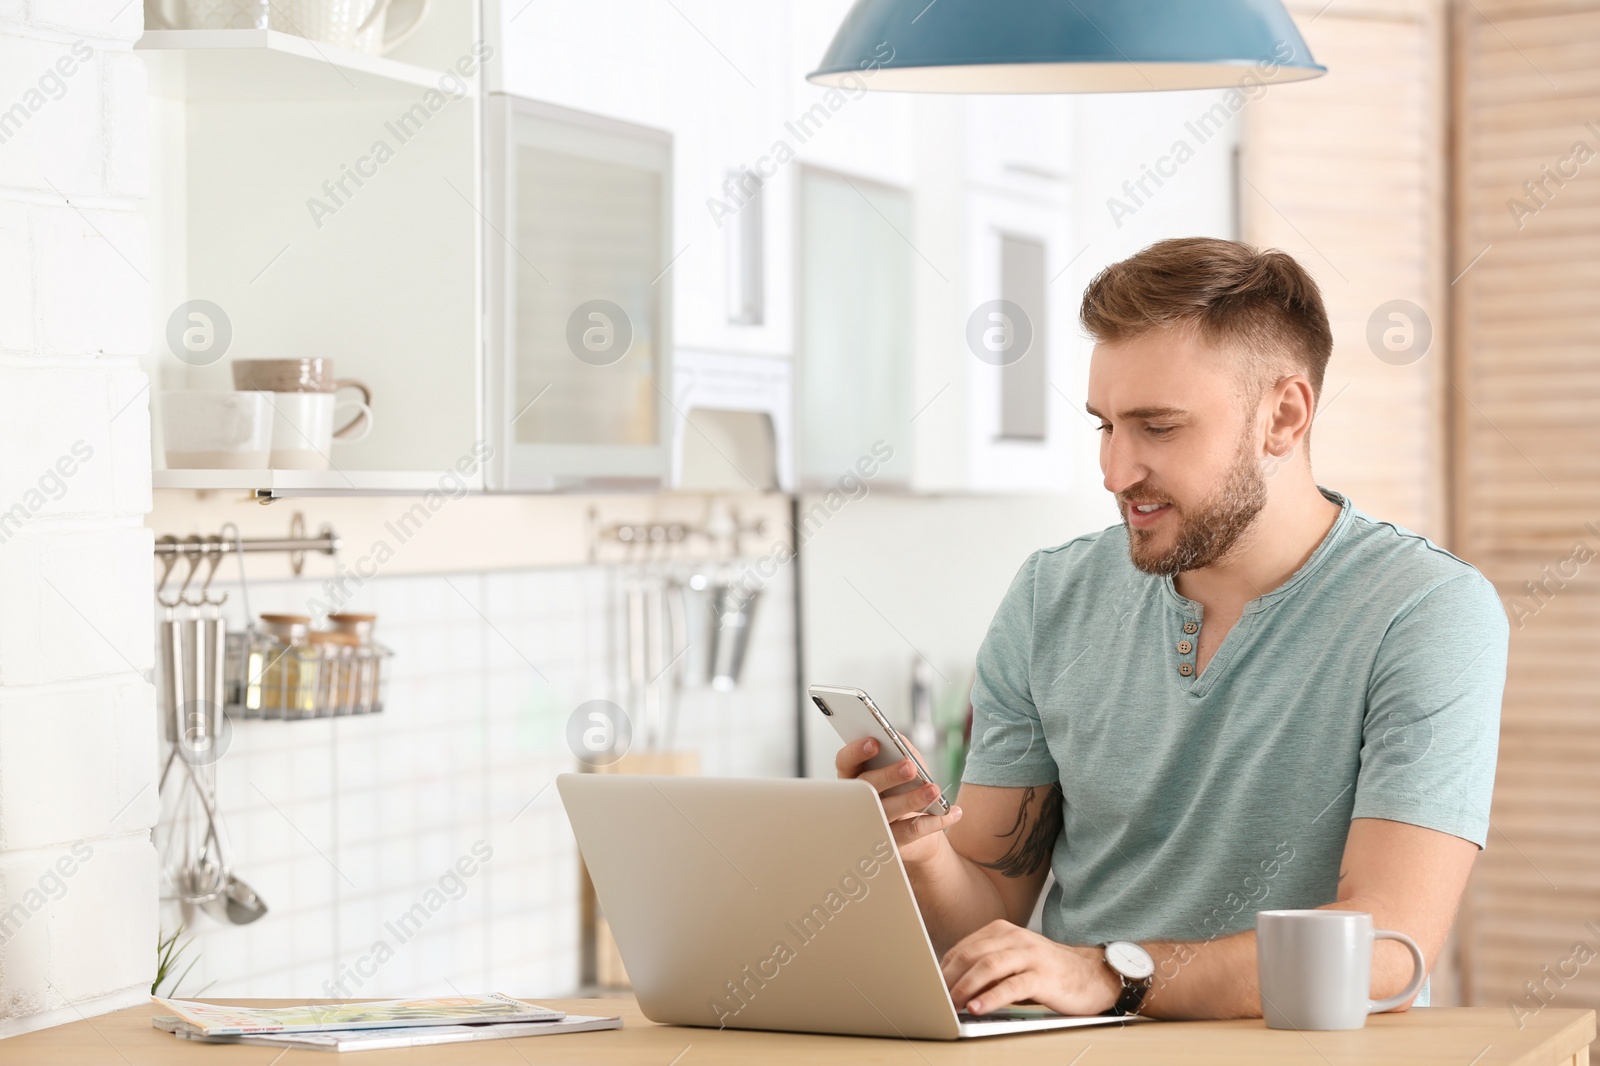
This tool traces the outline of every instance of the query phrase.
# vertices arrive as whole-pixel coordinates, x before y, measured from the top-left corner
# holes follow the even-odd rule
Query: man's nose
[[[1134,457],[1129,455],[1126,447],[1108,439],[1102,453],[1103,486],[1110,492],[1117,494],[1125,491],[1145,478],[1148,472]]]

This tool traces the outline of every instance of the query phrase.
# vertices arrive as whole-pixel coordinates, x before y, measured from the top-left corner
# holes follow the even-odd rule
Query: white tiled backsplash
[[[579,980],[578,864],[575,845],[552,780],[579,765],[565,742],[569,715],[591,698],[623,702],[615,667],[623,572],[616,565],[461,574],[381,577],[368,582],[344,608],[377,613],[375,638],[394,650],[387,704],[380,715],[300,721],[235,721],[228,749],[217,764],[218,791],[237,873],[265,899],[271,912],[249,926],[226,926],[197,913],[186,931],[200,960],[179,993],[215,996],[404,996],[497,990],[516,995],[553,996],[572,991]],[[704,610],[691,612],[689,668],[674,748],[700,752],[702,772],[715,775],[788,776],[795,764],[792,580],[786,568],[769,585],[757,609],[743,683],[733,692],[715,692],[703,682]],[[319,582],[251,583],[251,609],[303,613]],[[245,618],[236,584],[227,588],[230,627]],[[162,906],[163,928],[170,933],[179,920],[176,903]]]

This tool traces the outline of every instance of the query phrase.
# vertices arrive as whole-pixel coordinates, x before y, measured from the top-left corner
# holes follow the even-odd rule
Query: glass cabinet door
[[[809,167],[801,174],[799,271],[801,415],[800,477],[804,488],[827,488],[874,453],[874,442],[883,441],[893,449],[893,458],[883,465],[877,484],[905,485],[909,480],[909,450],[912,275],[909,246],[903,235],[912,232],[911,199],[904,190]]]
[[[666,474],[668,433],[666,391],[670,368],[671,139],[668,134],[496,93],[490,100],[490,215],[485,240],[491,295],[490,424],[500,426],[496,487],[513,489],[660,485]]]

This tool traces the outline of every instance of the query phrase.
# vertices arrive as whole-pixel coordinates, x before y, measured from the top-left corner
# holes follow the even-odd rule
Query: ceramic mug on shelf
[[[332,359],[317,357],[306,358],[238,360],[231,365],[235,387],[242,390],[257,390],[275,393],[320,393],[331,394],[344,389],[355,389],[361,397],[355,416],[331,430],[333,440],[351,441],[362,439],[371,431],[373,394],[370,388],[357,379],[339,379],[334,376]]]
[[[1427,976],[1425,959],[1418,945],[1404,933],[1374,928],[1373,916],[1365,912],[1317,909],[1261,911],[1256,916],[1259,991],[1265,1024],[1268,1028],[1304,1030],[1351,1030],[1364,1028],[1368,1015],[1395,1009],[1418,993]],[[1399,994],[1376,1002],[1368,997],[1374,942],[1385,939],[1398,941],[1411,953],[1414,969],[1413,977]]]
[[[430,0],[413,0],[411,20],[398,31],[391,32],[387,24],[391,0],[273,0],[271,7],[271,28],[311,39],[371,54],[385,54],[416,32],[427,13]]]
[[[259,391],[195,391],[168,391],[162,395],[162,421],[168,467],[172,469],[264,469],[268,466],[273,430],[272,407],[267,393]]]
[[[390,33],[387,25],[391,0],[145,0],[145,27],[156,30],[179,29],[212,30],[270,29],[371,54],[386,54],[420,28],[431,0],[413,0],[411,20],[396,32]]]
[[[371,407],[359,401],[339,402],[332,392],[276,392],[267,394],[273,411],[271,442],[270,467],[274,469],[327,470],[331,466],[330,450],[334,440],[349,441],[360,440],[369,434],[373,425]],[[333,430],[338,408],[358,407],[358,412],[344,428],[353,431],[340,438]]]

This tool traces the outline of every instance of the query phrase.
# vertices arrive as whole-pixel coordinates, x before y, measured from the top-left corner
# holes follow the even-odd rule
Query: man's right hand
[[[869,737],[841,748],[836,756],[837,776],[841,779],[863,779],[875,788],[886,817],[890,824],[902,859],[907,865],[919,865],[933,858],[948,845],[943,831],[961,818],[961,808],[955,805],[947,815],[931,815],[922,813],[940,794],[936,785],[907,788],[916,776],[916,766],[909,758],[879,769],[869,770],[864,766],[879,754],[879,741]],[[906,741],[919,760],[923,757]]]

